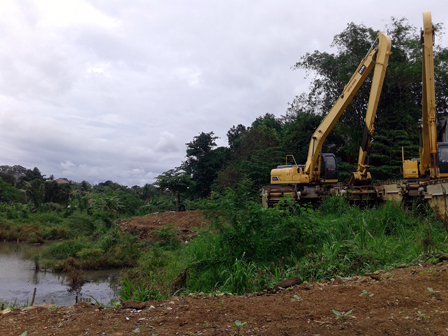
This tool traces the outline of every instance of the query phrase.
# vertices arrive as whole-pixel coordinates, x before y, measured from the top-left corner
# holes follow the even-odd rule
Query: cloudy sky
[[[220,139],[218,145],[227,145],[226,133],[233,125],[242,124],[248,126],[259,116],[270,113],[280,116],[285,114],[287,104],[297,95],[308,90],[308,83],[303,72],[290,70],[303,54],[316,50],[334,52],[330,47],[333,37],[344,30],[350,21],[383,31],[392,17],[408,19],[414,27],[422,27],[422,11],[431,10],[433,22],[443,23],[448,30],[448,0],[379,0],[375,1],[353,0],[296,0],[166,0],[0,0],[0,165],[21,165],[27,168],[37,167],[47,176],[64,177],[78,182],[85,180],[95,184],[108,180],[130,186],[154,182],[154,177],[169,169],[179,166],[185,158],[186,144],[201,132],[214,132]],[[446,35],[439,43],[446,47],[448,39]]]

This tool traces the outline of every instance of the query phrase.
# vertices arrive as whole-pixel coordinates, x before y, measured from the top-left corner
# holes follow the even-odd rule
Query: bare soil
[[[119,222],[119,226],[121,230],[134,234],[138,234],[140,238],[155,237],[154,231],[160,230],[163,227],[168,224],[173,224],[174,229],[178,229],[178,238],[184,241],[192,239],[197,235],[196,229],[201,228],[207,228],[208,222],[204,217],[200,211],[190,211],[176,212],[172,212],[154,213],[149,215],[124,219]]]
[[[27,330],[27,335],[214,335],[413,335],[448,335],[448,263],[443,262],[433,265],[418,265],[406,268],[400,268],[326,282],[304,283],[275,293],[269,292],[257,293],[244,296],[221,295],[209,296],[192,296],[184,298],[173,297],[165,301],[155,301],[148,303],[144,309],[107,309],[84,302],[68,307],[35,307],[31,309],[0,310],[0,335],[10,335],[19,336]],[[164,218],[174,224],[185,221],[180,227],[194,235],[194,223],[184,218],[195,218],[205,225],[202,216],[196,212],[163,214],[147,216],[127,222],[130,228],[136,228],[144,235],[154,229],[144,231],[145,220],[152,228],[162,224]],[[243,326],[237,329],[235,321],[240,321]]]

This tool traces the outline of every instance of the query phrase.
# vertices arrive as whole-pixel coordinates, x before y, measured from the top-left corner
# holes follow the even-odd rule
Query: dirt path
[[[236,319],[246,324],[239,331],[243,335],[448,335],[448,263],[436,265],[405,268],[344,280],[340,279],[327,283],[304,284],[272,294],[251,295],[243,297],[231,296],[172,298],[166,301],[151,302],[144,310],[126,309],[107,309],[81,302],[78,306],[48,309],[42,307],[25,311],[17,310],[4,314],[0,314],[0,334],[18,336],[26,330],[31,335],[235,335],[238,331],[234,326]],[[352,313],[337,320],[333,310]],[[433,288],[432,294],[427,288]]]
[[[352,278],[338,279],[324,283],[307,283],[274,293],[259,293],[242,297],[225,295],[179,298],[173,297],[166,301],[153,301],[142,310],[132,309],[106,309],[85,303],[70,307],[48,308],[39,307],[27,310],[0,311],[0,335],[20,336],[26,330],[28,336],[35,335],[222,335],[341,335],[448,335],[448,262],[435,265],[422,265],[406,268],[401,268]],[[183,227],[191,232],[193,219]],[[237,320],[244,324],[239,330],[233,326]],[[198,214],[178,215],[172,216],[198,216]],[[136,225],[138,220],[132,220],[128,224]],[[333,310],[343,316],[338,319]],[[152,225],[155,219],[151,216]]]

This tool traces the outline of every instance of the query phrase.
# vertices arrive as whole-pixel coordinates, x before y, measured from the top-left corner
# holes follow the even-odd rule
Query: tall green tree
[[[273,114],[267,113],[264,116],[258,117],[252,124],[250,129],[267,128],[274,130],[279,134],[282,132],[283,128],[283,124],[281,119],[276,117]]]
[[[139,188],[138,194],[140,198],[141,199],[146,202],[155,197],[159,195],[159,191],[158,191],[156,186],[152,184],[145,184],[143,187]]]
[[[158,186],[159,190],[163,192],[167,191],[175,195],[176,201],[176,208],[180,210],[181,204],[181,194],[186,192],[189,188],[193,186],[190,175],[178,167],[167,171],[156,177],[155,185]]]
[[[26,193],[35,209],[39,209],[42,204],[44,203],[46,195],[45,192],[45,181],[44,181],[40,179],[35,179],[30,182],[25,182],[25,187]]]
[[[27,183],[30,183],[31,181],[38,180],[44,181],[45,179],[45,175],[42,175],[40,171],[37,167],[35,167],[31,170],[32,169],[28,169],[24,172],[26,173],[20,177],[18,182],[17,187],[22,188],[27,188]]]
[[[19,190],[3,180],[1,176],[0,179],[0,203],[12,203],[19,202],[23,201],[24,196]]]
[[[8,183],[12,186],[15,186],[16,184],[16,180],[13,174],[9,173],[4,173],[0,172],[0,177],[4,182]]]
[[[186,156],[187,160],[183,163],[181,167],[187,174],[191,176],[191,181],[193,182],[192,193],[193,197],[207,197],[211,191],[211,187],[217,176],[219,170],[223,168],[230,156],[229,148],[221,147],[216,148],[216,139],[218,139],[213,132],[206,133],[202,132],[187,144]]]
[[[282,123],[274,118],[271,114],[264,117],[257,118],[249,129],[245,131],[238,140],[239,144],[234,152],[231,160],[225,168],[219,172],[218,177],[214,186],[215,191],[224,192],[227,188],[234,189],[244,180],[250,180],[254,192],[258,192],[261,187],[270,183],[270,171],[283,161],[283,154],[279,145],[280,144],[278,132],[282,133]]]
[[[227,133],[228,142],[230,150],[233,152],[240,146],[241,142],[241,138],[248,130],[245,125],[240,124],[236,126],[232,126],[230,130]]]
[[[285,155],[293,155],[298,164],[303,164],[306,162],[310,140],[311,136],[322,121],[322,116],[305,112],[290,112],[289,118],[285,118],[285,127],[283,136],[281,138],[281,146]],[[291,113],[296,114],[291,117]]]
[[[58,203],[66,206],[69,202],[71,191],[71,185],[68,183],[59,184],[54,180],[52,181],[46,181],[44,184],[44,193],[45,191],[44,203]],[[36,183],[33,180],[30,184]]]

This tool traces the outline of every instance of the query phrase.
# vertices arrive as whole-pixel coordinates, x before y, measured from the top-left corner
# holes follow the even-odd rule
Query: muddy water
[[[118,297],[117,275],[119,271],[115,270],[89,271],[84,271],[83,277],[88,281],[77,291],[72,291],[69,285],[69,280],[65,273],[44,272],[42,271],[36,272],[33,257],[41,252],[44,247],[35,245],[0,242],[0,302],[15,302],[19,305],[31,304],[34,288],[36,288],[36,295],[34,304],[48,303],[52,303],[58,306],[69,305],[75,304],[76,298],[88,298],[92,297],[103,304],[109,304],[111,300]]]

